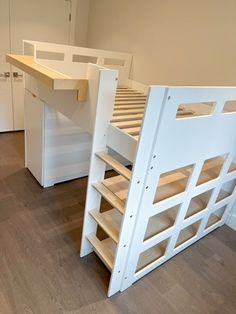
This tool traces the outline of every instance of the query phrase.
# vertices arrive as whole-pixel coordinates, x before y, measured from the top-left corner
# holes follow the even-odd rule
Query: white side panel
[[[34,176],[41,185],[43,185],[43,164],[44,144],[43,140],[44,124],[44,105],[42,101],[35,97],[29,92],[25,90],[25,132],[26,154],[26,166]]]
[[[70,120],[49,106],[45,104],[45,134],[44,177],[44,187],[51,186],[57,183],[88,175],[91,150],[91,135],[85,132]]]

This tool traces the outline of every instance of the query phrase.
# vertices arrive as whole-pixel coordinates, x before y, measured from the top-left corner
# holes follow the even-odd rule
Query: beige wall
[[[236,0],[107,0],[91,0],[88,27],[88,47],[107,49],[128,52],[132,52],[134,56],[133,73],[133,78],[141,82],[174,85],[236,85]]]

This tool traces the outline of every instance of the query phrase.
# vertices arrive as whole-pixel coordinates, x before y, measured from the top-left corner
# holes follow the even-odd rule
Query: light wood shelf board
[[[128,180],[132,179],[131,178],[132,173],[129,169],[124,166],[119,162],[116,160],[111,156],[105,152],[100,152],[95,154],[102,160],[109,165],[117,172],[121,175]]]
[[[122,219],[122,215],[115,209],[111,209],[101,214],[97,209],[90,211],[91,216],[92,216],[104,231],[117,243],[118,243],[119,237],[120,228]]]
[[[116,193],[114,193],[112,189],[109,189],[109,186],[104,184],[105,180],[104,181],[93,184],[93,187],[106,199],[109,203],[123,214],[124,214],[125,207],[125,203],[124,202]]]
[[[33,56],[6,54],[6,61],[20,69],[24,72],[34,77],[45,84],[49,87],[54,90],[75,90],[79,91],[78,98],[81,102],[82,101],[86,100],[88,83],[88,80],[84,79],[73,79],[63,74],[41,65],[36,62],[35,61]]]
[[[97,238],[95,234],[91,233],[92,234],[87,235],[87,238],[93,247],[96,253],[100,258],[109,270],[112,271],[114,263],[115,249],[116,249],[115,244],[113,240],[109,238],[106,239],[101,241]]]
[[[134,114],[132,115],[121,115],[113,116],[112,121],[111,119],[111,123],[118,122],[126,121],[137,120],[137,119],[140,120],[143,118],[143,114]]]
[[[127,121],[115,122],[111,124],[121,129],[128,128],[136,127],[140,127],[142,123],[142,120],[130,120],[132,121]]]
[[[137,114],[144,113],[144,108],[138,109],[134,109],[124,110],[123,108],[123,110],[116,108],[115,107],[113,113],[113,117],[114,117],[118,115],[134,114]]]

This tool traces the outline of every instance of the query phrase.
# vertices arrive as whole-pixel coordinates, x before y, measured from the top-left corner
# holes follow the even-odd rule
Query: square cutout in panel
[[[176,115],[176,119],[181,119],[191,117],[195,117],[208,116],[212,114],[214,110],[215,104],[215,102],[203,102],[199,103],[190,103],[180,104],[177,111]]]
[[[72,58],[72,62],[88,63],[91,63],[96,64],[97,62],[97,57],[92,56],[78,55],[73,55]]]
[[[234,191],[236,184],[236,179],[229,181],[224,183],[222,186],[218,196],[216,202],[218,202],[230,196]]]
[[[207,206],[212,193],[212,190],[209,190],[192,198],[186,214],[185,218],[191,217],[193,215],[205,209]]]
[[[113,58],[104,58],[104,65],[111,66],[124,66],[125,64],[125,60]]]
[[[200,221],[196,221],[198,222],[192,224],[185,228],[180,231],[179,236],[177,240],[175,248],[176,247],[177,247],[184,243],[195,236],[197,234],[200,223]]]
[[[168,198],[176,195],[185,191],[187,186],[188,181],[193,169],[193,164],[188,166],[177,169],[161,174],[157,188],[154,200],[154,204]]]
[[[231,100],[233,101],[226,101],[224,105],[223,110],[222,112],[225,113],[229,113],[236,112],[236,100]]]
[[[173,226],[175,222],[179,210],[180,204],[176,206],[172,207],[163,211],[162,212],[151,217],[150,218],[148,223],[144,240],[146,240],[156,235]]]
[[[140,254],[136,270],[136,272],[140,271],[143,268],[147,266],[153,262],[156,261],[166,254],[165,253],[169,240],[169,238],[165,240],[152,247],[145,251]]]
[[[236,171],[236,155],[232,162],[228,171],[228,173],[230,173]]]
[[[63,61],[64,59],[64,53],[49,51],[45,51],[37,50],[36,53],[36,58],[41,59],[50,60],[54,60]]]
[[[217,178],[218,177],[219,177],[222,167],[225,161],[226,155],[221,155],[223,156],[219,156],[206,160],[205,161],[198,180],[197,185],[199,185],[207,182]]]
[[[206,228],[206,229],[212,226],[217,223],[221,220],[223,215],[225,211],[227,206],[225,206],[213,212],[210,216],[207,223]]]

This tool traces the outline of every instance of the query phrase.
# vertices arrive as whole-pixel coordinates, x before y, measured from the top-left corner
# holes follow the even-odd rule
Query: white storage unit
[[[25,120],[26,166],[43,187],[48,187],[60,182],[88,175],[91,151],[92,137],[96,113],[96,105],[99,100],[98,94],[102,80],[109,86],[109,84],[117,85],[118,72],[103,68],[104,64],[109,64],[109,68],[120,69],[120,82],[126,83],[129,73],[132,55],[127,54],[61,45],[28,41],[24,41],[24,56],[9,56],[8,61],[30,74],[25,76]],[[114,95],[108,90],[109,104],[112,104]],[[107,74],[107,78],[100,77],[103,72]]]

